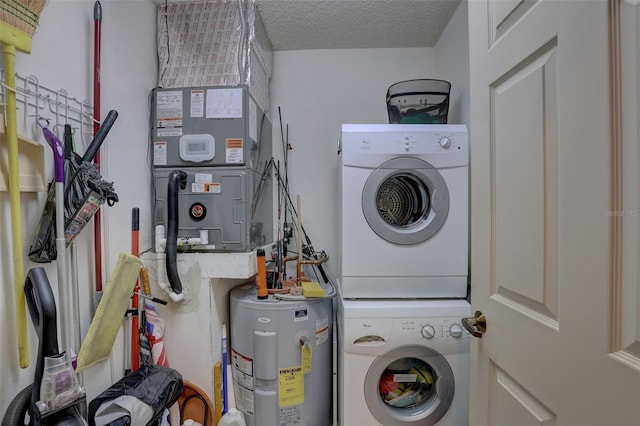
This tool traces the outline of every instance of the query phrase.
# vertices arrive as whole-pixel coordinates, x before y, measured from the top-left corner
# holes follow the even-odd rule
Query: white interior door
[[[486,316],[486,333],[472,342],[470,420],[472,425],[640,425],[640,325],[638,185],[638,109],[637,66],[639,5],[637,1],[469,0],[471,106],[470,141],[471,162],[471,263],[472,307]],[[620,24],[628,18],[637,28],[620,32]]]

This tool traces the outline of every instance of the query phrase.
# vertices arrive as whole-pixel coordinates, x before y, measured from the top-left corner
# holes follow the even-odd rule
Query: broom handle
[[[102,10],[99,0],[94,3],[94,94],[93,105],[94,131],[94,135],[100,130],[100,72],[101,36]],[[94,215],[94,252],[95,274],[95,289],[98,298],[103,289],[102,280],[102,261],[101,214],[99,208]],[[94,162],[97,166],[99,172],[100,170],[100,153],[98,150],[94,157]]]
[[[131,370],[134,371],[138,370],[139,366],[139,298],[140,286],[139,279],[136,280],[132,297],[132,322],[131,345]],[[132,211],[132,255],[138,257],[139,255],[139,208],[135,207]]]
[[[5,97],[7,106],[6,111],[7,123],[6,128],[8,147],[9,177],[10,207],[12,230],[12,240],[15,298],[18,345],[19,361],[21,369],[29,366],[28,346],[26,320],[26,310],[24,294],[24,272],[22,238],[21,232],[22,228],[20,208],[20,199],[17,124],[15,82],[15,61],[16,47],[10,44],[2,43],[5,83],[8,88],[5,92]]]

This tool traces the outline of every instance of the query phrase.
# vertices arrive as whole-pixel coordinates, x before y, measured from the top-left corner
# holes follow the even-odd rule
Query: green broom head
[[[39,19],[39,15],[44,7],[47,0],[0,0],[0,21],[4,22],[13,27],[16,28],[29,35],[33,35],[37,27]]]

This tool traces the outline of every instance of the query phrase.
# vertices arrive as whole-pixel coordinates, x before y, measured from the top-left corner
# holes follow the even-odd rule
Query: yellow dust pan
[[[142,265],[141,261],[138,257],[122,252],[119,256],[105,289],[90,325],[89,329],[80,349],[77,360],[77,372],[90,367],[106,359],[110,356],[113,344],[129,304],[133,291],[135,283],[139,275]]]

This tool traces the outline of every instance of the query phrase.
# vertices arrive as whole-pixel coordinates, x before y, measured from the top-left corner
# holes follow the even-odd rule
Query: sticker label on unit
[[[247,413],[252,416],[254,415],[254,398],[253,391],[245,388],[241,386],[237,386],[237,383],[234,382],[234,394],[236,407],[241,411]]]
[[[306,340],[301,347],[301,355],[302,369],[304,374],[307,374],[311,372],[312,360],[312,349],[311,344]]]
[[[394,374],[393,379],[394,382],[396,382],[415,383],[417,380],[417,376],[416,374],[412,374],[406,373],[402,374],[398,373],[399,374]]]
[[[329,322],[328,317],[323,317],[325,318],[316,319],[316,333],[315,331],[316,339],[316,345],[319,345],[323,343],[328,340],[329,336]]]
[[[296,367],[282,368],[279,369],[278,391],[279,405],[281,407],[287,407],[302,404],[304,403],[304,375],[302,366],[294,366]]]
[[[204,90],[191,90],[190,107],[190,116],[193,118],[199,118],[204,117],[204,100],[205,94]]]
[[[249,106],[248,110],[249,116],[249,137],[254,141],[258,142],[258,120],[257,107],[254,101],[249,97]]]
[[[194,176],[194,181],[191,186],[191,193],[221,193],[221,183],[217,183],[211,182],[213,178],[212,174],[200,173],[196,173]]]
[[[243,114],[243,95],[242,88],[231,88],[227,89],[208,89],[206,95],[206,118],[242,118]]]
[[[294,322],[308,321],[308,309],[304,308],[302,309],[296,309],[294,312]]]
[[[253,360],[240,354],[232,349],[231,356],[231,367],[232,380],[234,384],[234,389],[235,401],[237,408],[251,415],[254,415],[254,399],[253,364]]]
[[[213,174],[201,173],[196,173],[194,176],[194,182],[201,183],[208,183],[212,181]]]
[[[181,91],[165,91],[156,93],[156,127],[158,136],[178,136],[182,134],[183,118],[183,104]]]
[[[204,192],[207,193],[214,193],[218,194],[221,193],[221,184],[219,183],[214,183],[210,182],[204,184]]]
[[[225,140],[226,156],[226,163],[230,163],[232,164],[239,163],[243,163],[243,138],[229,138]]]
[[[240,354],[234,350],[232,350],[232,358],[233,374],[239,383],[248,388],[253,389],[253,360]],[[236,377],[238,375],[242,375],[240,376]]]
[[[280,426],[294,426],[303,425],[302,414],[302,407],[298,406],[293,407],[284,407],[280,408],[279,412]]]
[[[167,165],[167,142],[154,141],[153,160],[153,165]]]
[[[158,128],[157,131],[157,137],[178,137],[182,136],[182,129],[180,126],[179,128],[171,129],[162,129]]]

